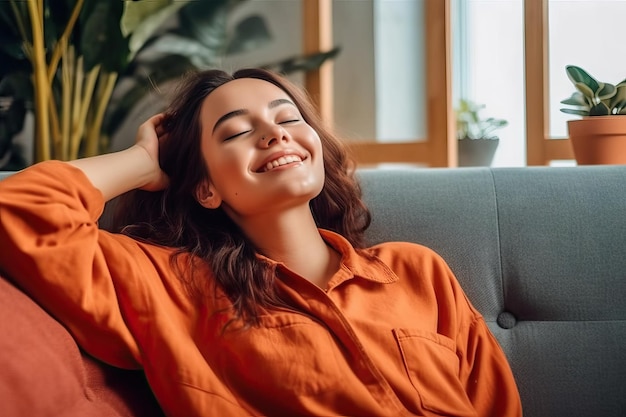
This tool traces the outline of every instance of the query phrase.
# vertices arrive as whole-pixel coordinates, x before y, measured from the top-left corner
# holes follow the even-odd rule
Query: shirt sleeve
[[[34,165],[0,182],[0,268],[20,287],[68,328],[81,346],[89,345],[91,354],[115,366],[127,368],[140,368],[139,350],[124,320],[112,277],[121,273],[120,268],[133,260],[131,239],[99,230],[97,221],[103,210],[104,200],[102,195],[79,169],[60,161],[49,161]]]
[[[521,417],[522,413],[520,395],[513,374],[507,359],[497,340],[490,331],[482,315],[472,304],[445,260],[432,250],[428,250],[429,256],[421,259],[421,267],[431,265],[420,274],[434,289],[437,308],[433,307],[440,318],[438,332],[453,340],[459,362],[458,377],[477,415],[483,417]],[[430,259],[429,263],[424,261]]]
[[[507,359],[497,340],[490,331],[483,317],[473,306],[462,289],[456,278],[445,262],[441,260],[447,271],[454,294],[456,307],[457,325],[456,349],[459,360],[459,379],[464,386],[468,397],[475,409],[478,416],[509,417],[522,417],[521,401],[518,389],[511,369]]]
[[[467,394],[479,416],[522,417],[521,403],[516,383],[507,360],[497,341],[488,328],[483,318],[478,316],[469,326],[466,334],[458,340],[466,339],[465,350],[461,356],[460,378],[466,389]]]

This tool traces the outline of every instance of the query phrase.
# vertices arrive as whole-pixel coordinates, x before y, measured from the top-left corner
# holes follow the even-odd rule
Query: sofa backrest
[[[559,167],[363,170],[359,172],[366,201],[372,212],[373,221],[367,235],[370,243],[394,240],[417,242],[433,248],[447,260],[473,304],[482,312],[509,359],[518,384],[526,417],[583,416],[626,416],[626,166],[582,166],[578,167]]]

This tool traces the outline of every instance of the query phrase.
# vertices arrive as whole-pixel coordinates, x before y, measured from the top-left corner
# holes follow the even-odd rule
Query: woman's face
[[[201,109],[201,126],[202,130],[201,149],[209,173],[210,183],[198,192],[198,201],[206,207],[215,208],[221,205],[231,217],[243,217],[267,214],[306,204],[321,192],[324,184],[324,168],[321,142],[317,133],[307,124],[291,99],[284,91],[273,84],[259,79],[245,78],[231,81],[215,89],[205,100]]]

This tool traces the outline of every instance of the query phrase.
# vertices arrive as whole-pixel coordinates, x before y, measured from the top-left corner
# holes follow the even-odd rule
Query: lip
[[[297,156],[303,161],[307,160],[307,156],[297,151],[289,149],[283,149],[285,150],[278,151],[271,154],[265,159],[264,159],[262,163],[257,166],[254,170],[255,173],[265,173],[265,167],[268,163],[277,159],[283,157],[290,155]]]

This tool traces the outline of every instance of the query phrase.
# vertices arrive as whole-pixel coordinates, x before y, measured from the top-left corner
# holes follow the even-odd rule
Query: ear
[[[211,209],[216,209],[221,205],[222,199],[216,191],[211,183],[207,180],[205,180],[196,188],[195,197],[199,204],[206,208]]]

